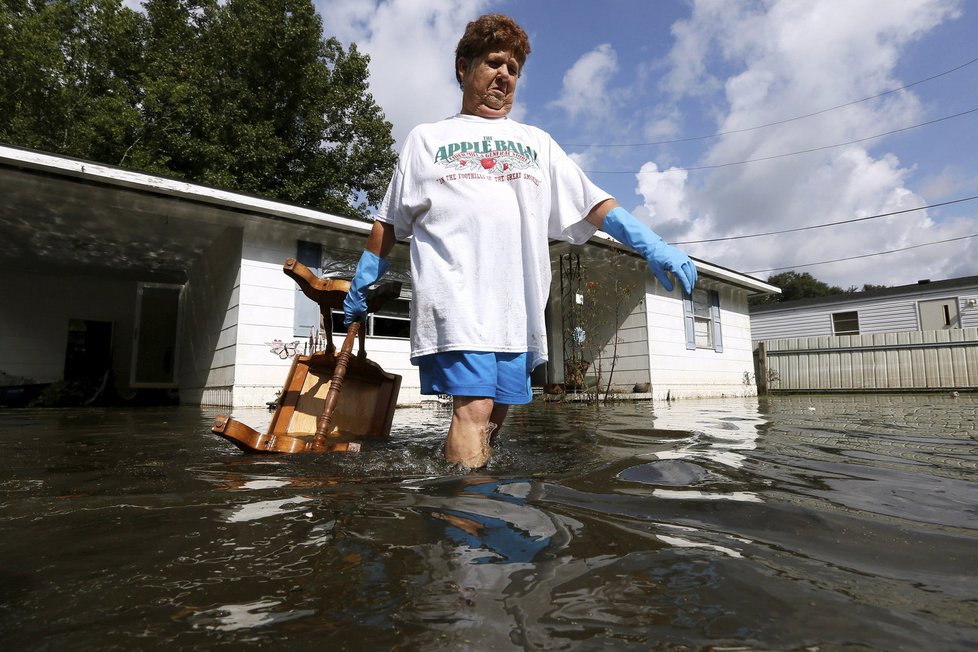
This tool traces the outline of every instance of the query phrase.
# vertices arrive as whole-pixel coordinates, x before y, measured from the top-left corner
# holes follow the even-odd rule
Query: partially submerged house
[[[0,385],[41,385],[58,381],[96,378],[122,400],[146,391],[168,391],[189,405],[260,406],[275,398],[293,357],[322,337],[316,308],[281,270],[285,260],[293,256],[322,275],[350,276],[371,224],[269,199],[18,148],[0,146],[0,227]],[[683,298],[679,289],[667,293],[634,254],[620,254],[612,239],[599,234],[587,246],[552,245],[554,278],[549,309],[551,361],[534,374],[535,386],[562,384],[582,355],[590,369],[583,382],[593,384],[596,369],[616,389],[656,399],[754,394],[748,296],[779,291],[763,281],[699,260],[700,282],[692,298]],[[420,401],[418,375],[408,358],[410,288],[406,283],[401,296],[368,320],[367,354],[387,370],[402,375],[401,402]],[[408,247],[400,242],[391,254],[392,278],[408,281]],[[611,292],[593,292],[594,287],[616,288]]]
[[[750,311],[751,328],[758,357],[758,378],[762,390],[781,391],[861,391],[973,389],[978,386],[978,276],[936,281],[923,280],[910,285],[755,306]]]

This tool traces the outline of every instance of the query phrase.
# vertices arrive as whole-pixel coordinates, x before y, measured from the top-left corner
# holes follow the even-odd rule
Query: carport
[[[0,146],[0,302],[0,384],[13,397],[18,387],[34,389],[59,381],[82,383],[93,394],[100,389],[126,401],[147,394],[175,393],[180,388],[205,385],[213,379],[222,339],[234,336],[220,326],[236,315],[244,229],[278,222],[314,232],[317,226],[340,219],[297,206],[180,181],[8,146]],[[198,293],[187,297],[188,284],[193,278]],[[233,359],[224,373],[233,377]]]

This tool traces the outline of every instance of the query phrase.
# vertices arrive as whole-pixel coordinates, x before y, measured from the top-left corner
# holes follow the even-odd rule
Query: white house
[[[752,335],[755,341],[783,338],[854,335],[914,331],[946,330],[978,327],[978,276],[936,281],[920,281],[914,284],[863,292],[850,293],[755,306],[751,308],[750,316]]]
[[[978,386],[978,276],[938,281],[922,281],[912,285],[771,304],[752,308],[750,318],[757,356],[757,377],[762,391],[801,392],[902,391],[972,390]]]
[[[0,386],[41,384],[101,374],[123,399],[143,390],[169,390],[189,405],[262,406],[280,389],[293,354],[303,351],[318,323],[314,306],[281,270],[286,258],[295,257],[323,274],[350,275],[371,224],[269,199],[18,148],[0,146],[0,227]],[[613,387],[658,399],[703,396],[740,396],[757,392],[748,378],[753,367],[747,297],[779,290],[754,278],[699,260],[700,280],[692,301],[663,289],[635,255],[615,256],[616,243],[600,234],[584,247],[553,244],[554,280],[549,308],[551,362],[534,375],[535,385],[561,383],[577,342],[566,316],[583,307],[602,315],[618,312],[621,329],[597,323],[583,342],[603,344],[599,364],[606,380],[614,360]],[[402,375],[401,403],[420,401],[417,373],[408,360],[407,315],[411,289],[406,286],[401,299],[385,307],[368,325],[367,354],[388,371]],[[407,245],[398,244],[392,254],[392,277],[407,280]],[[613,288],[615,279],[627,298],[587,291],[587,281]],[[588,270],[583,280],[575,264]]]

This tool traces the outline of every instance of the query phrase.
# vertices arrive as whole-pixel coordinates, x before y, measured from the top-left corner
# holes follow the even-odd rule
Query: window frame
[[[843,336],[860,335],[859,313],[858,310],[852,310],[850,311],[841,311],[831,313],[832,327],[832,332],[833,336]],[[845,325],[851,322],[855,322],[855,329],[840,330],[839,326],[841,321]]]
[[[389,311],[390,302],[384,304],[387,310],[382,310],[367,315],[365,335],[369,337],[397,340],[410,340],[410,299],[406,297],[401,297],[393,300],[393,302],[404,302],[407,306],[407,314],[401,314],[402,311]],[[378,322],[402,322],[406,324],[406,335],[395,335],[389,334],[377,335]],[[333,334],[345,335],[347,329],[343,326],[344,314],[342,310],[331,310],[332,323],[331,325]]]
[[[694,294],[705,293],[706,302],[699,302],[699,305],[708,309],[708,314],[697,314],[696,306],[692,295],[683,295],[684,323],[687,350],[712,350],[720,354],[723,350],[720,299],[718,290],[702,288],[693,289]],[[706,324],[708,338],[713,341],[701,342],[702,338],[697,336],[697,324]]]

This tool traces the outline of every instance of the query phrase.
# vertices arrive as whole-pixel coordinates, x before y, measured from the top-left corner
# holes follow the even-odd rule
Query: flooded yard
[[[0,533],[0,649],[9,650],[259,649],[320,650],[604,650],[968,650],[978,646],[978,395],[925,395],[788,397],[618,404],[599,408],[577,404],[537,403],[513,410],[490,468],[464,475],[438,461],[449,412],[439,407],[398,409],[391,440],[356,454],[248,456],[208,430],[218,410],[194,408],[0,410]],[[263,431],[268,411],[235,411],[233,416]]]

